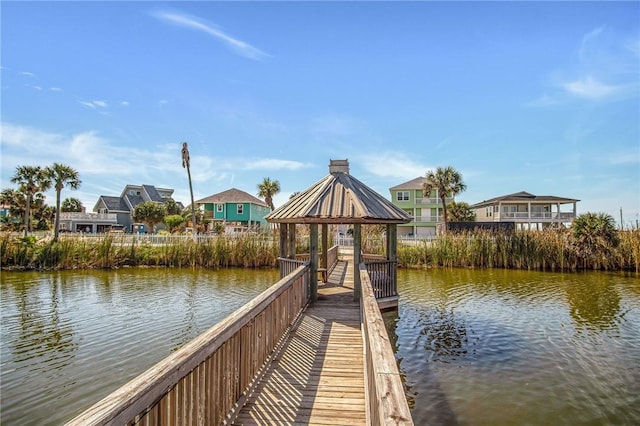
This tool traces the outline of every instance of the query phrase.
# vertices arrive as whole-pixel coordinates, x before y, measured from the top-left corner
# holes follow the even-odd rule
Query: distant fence
[[[276,347],[309,300],[309,266],[301,266],[222,321],[142,374],[91,407],[67,424],[74,426],[113,424],[125,425],[146,424],[220,424],[228,419],[235,408],[240,406]]]

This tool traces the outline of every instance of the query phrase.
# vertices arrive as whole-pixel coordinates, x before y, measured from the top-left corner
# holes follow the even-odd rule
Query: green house
[[[205,220],[224,224],[228,228],[233,227],[237,230],[241,230],[254,229],[268,226],[265,216],[270,212],[270,208],[265,202],[254,196],[248,193],[234,188],[206,197],[195,202],[195,203],[202,213]]]
[[[411,222],[406,224],[399,224],[397,230],[399,237],[412,237],[427,238],[436,235],[437,226],[442,222],[442,203],[439,197],[438,191],[434,189],[428,196],[423,195],[423,186],[426,181],[426,177],[417,177],[417,178],[390,188],[391,198],[392,203],[406,212],[413,218]],[[452,197],[446,197],[444,201],[448,204],[456,200]]]

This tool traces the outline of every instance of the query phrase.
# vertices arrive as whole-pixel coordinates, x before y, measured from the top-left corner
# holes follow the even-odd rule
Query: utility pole
[[[194,200],[190,170],[190,157],[187,142],[183,142],[182,149],[182,166],[187,169],[191,201],[191,208],[193,229],[193,233],[194,239],[196,238],[197,228]]]

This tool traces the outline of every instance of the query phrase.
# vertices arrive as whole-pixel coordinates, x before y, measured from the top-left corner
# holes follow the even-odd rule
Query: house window
[[[486,216],[488,217],[492,217],[492,215],[493,209],[491,207],[487,207],[486,210]]]
[[[217,206],[217,212],[223,212],[223,204],[220,203],[220,204],[215,205]]]
[[[409,201],[409,191],[398,191],[397,194],[397,201]]]
[[[238,215],[242,215],[243,213],[243,206],[244,208],[243,204],[237,204],[237,213]]]

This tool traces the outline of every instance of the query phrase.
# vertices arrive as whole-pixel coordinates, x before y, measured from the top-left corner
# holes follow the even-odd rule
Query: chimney
[[[346,160],[330,160],[329,170],[330,174],[337,173],[342,173],[349,174],[349,166],[348,159],[344,159]]]

